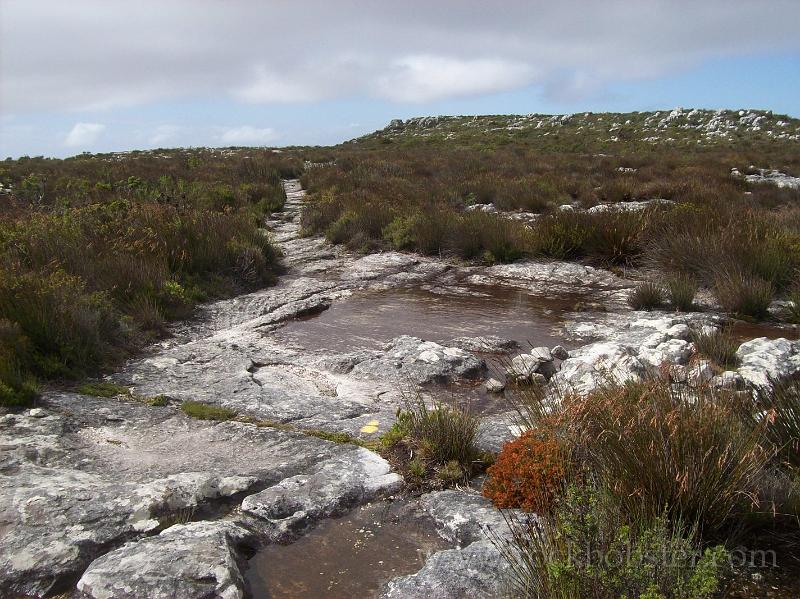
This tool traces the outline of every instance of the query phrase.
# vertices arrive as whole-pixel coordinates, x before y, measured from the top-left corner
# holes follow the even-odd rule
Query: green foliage
[[[667,278],[666,285],[669,294],[670,302],[674,309],[683,312],[687,312],[692,310],[694,306],[694,299],[698,289],[698,283],[691,277],[684,274],[678,274]]]
[[[98,382],[94,383],[88,383],[81,385],[78,389],[78,393],[98,397],[109,398],[122,395],[129,395],[130,391],[127,387],[107,382]]]
[[[723,271],[718,274],[715,281],[715,293],[719,302],[725,310],[740,316],[762,319],[768,316],[768,311],[774,296],[774,288],[772,284],[756,276],[745,274],[739,271]]]
[[[714,597],[720,588],[720,582],[727,569],[729,557],[722,545],[702,550],[696,539],[695,530],[659,517],[649,524],[627,519],[612,497],[612,492],[591,482],[569,485],[552,513],[525,517],[507,516],[511,534],[506,537],[495,535],[493,539],[510,566],[513,596],[532,599],[542,597],[570,599],[589,597],[608,599],[627,597],[654,599],[698,599]]]
[[[195,401],[184,401],[181,405],[181,410],[187,415],[194,418],[202,420],[225,421],[235,418],[238,414],[233,410],[219,406],[211,405]]]
[[[31,405],[38,396],[38,387],[35,379],[26,373],[31,361],[30,342],[21,332],[19,326],[7,320],[0,318],[0,406],[7,407],[26,407]]]
[[[721,368],[732,368],[738,366],[738,359],[736,353],[740,344],[728,328],[724,328],[706,332],[695,330],[691,330],[691,340],[699,354],[709,359]]]
[[[634,310],[643,310],[650,311],[659,308],[664,302],[664,291],[661,285],[657,283],[649,281],[638,283],[629,296],[628,303]]]

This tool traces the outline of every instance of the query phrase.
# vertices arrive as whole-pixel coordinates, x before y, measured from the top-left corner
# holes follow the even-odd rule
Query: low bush
[[[483,488],[483,493],[497,508],[518,508],[531,512],[543,513],[549,510],[555,497],[563,485],[567,468],[568,452],[550,429],[542,428],[527,431],[517,438],[506,443],[497,457],[494,464],[487,469],[488,477]]]
[[[18,325],[7,320],[0,318],[0,406],[7,407],[26,407],[31,405],[38,396],[38,387],[34,378],[26,373],[30,370],[31,354],[30,341],[23,335]]]
[[[740,344],[738,340],[733,336],[729,328],[725,328],[719,329],[715,328],[712,330],[706,331],[693,329],[690,334],[690,338],[698,353],[710,360],[721,368],[732,368],[738,365],[738,359],[736,353]]]
[[[696,280],[689,276],[684,274],[677,274],[667,279],[666,285],[669,295],[670,302],[673,308],[682,312],[688,312],[692,310],[694,306],[694,301],[698,288]]]
[[[481,459],[481,452],[475,447],[478,436],[479,419],[466,408],[454,407],[439,403],[430,409],[420,398],[407,403],[406,409],[399,411],[396,427],[402,437],[408,440],[417,451],[420,458],[433,467],[445,466],[451,471],[455,462],[462,469],[462,477],[469,477],[472,473],[476,463]]]
[[[509,515],[505,518],[511,533],[507,535],[493,534],[492,539],[510,567],[510,590],[515,598],[537,599],[542,597],[570,599],[589,597],[597,599],[616,599],[623,597],[650,599],[698,599],[716,597],[728,568],[729,555],[721,545],[702,550],[693,529],[660,517],[648,524],[628,520],[612,497],[613,492],[594,483],[571,484],[550,513],[522,517]]]
[[[642,310],[651,311],[660,307],[664,302],[664,290],[658,283],[646,281],[640,283],[633,289],[628,298],[628,304],[635,310]]]
[[[238,414],[233,410],[219,406],[211,405],[195,401],[184,401],[181,405],[181,410],[190,417],[202,420],[225,421],[235,418]]]
[[[771,303],[775,292],[772,284],[758,277],[744,274],[738,271],[722,271],[715,278],[714,288],[717,299],[722,307],[729,312],[741,316],[762,319],[768,316]]]
[[[577,427],[594,468],[618,495],[627,513],[643,522],[651,522],[665,514],[669,520],[697,524],[702,535],[715,535],[734,525],[735,517],[753,511],[757,482],[771,454],[761,446],[763,427],[748,426],[740,417],[740,402],[733,397],[704,387],[691,390],[674,386],[662,380],[604,388],[585,398],[568,398],[565,419]]]

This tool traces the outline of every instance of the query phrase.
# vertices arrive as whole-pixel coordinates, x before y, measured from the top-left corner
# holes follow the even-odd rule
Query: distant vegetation
[[[565,120],[554,117],[434,117],[394,123],[386,129],[336,148],[336,163],[308,170],[302,179],[312,195],[302,221],[305,230],[364,252],[388,248],[492,262],[509,262],[525,257],[579,260],[598,265],[652,266],[671,279],[686,282],[673,299],[683,310],[691,305],[691,288],[699,284],[714,290],[725,309],[756,318],[765,316],[765,302],[795,286],[800,258],[800,189],[748,181],[745,175],[764,167],[800,176],[800,121],[767,113],[684,113],[578,115]],[[665,199],[624,211],[599,205]]]
[[[25,158],[0,162],[0,182],[4,188],[0,198],[0,405],[25,405],[35,396],[36,379],[77,378],[116,361],[152,337],[161,334],[167,321],[187,316],[196,302],[272,283],[276,272],[278,254],[260,227],[265,215],[282,208],[284,197],[280,177],[299,174],[301,163],[263,150],[232,151],[192,150],[80,156],[65,160]]]

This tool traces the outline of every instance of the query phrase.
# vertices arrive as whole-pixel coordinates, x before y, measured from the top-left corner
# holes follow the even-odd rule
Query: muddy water
[[[417,572],[429,555],[448,546],[434,531],[433,521],[415,516],[411,511],[411,505],[401,502],[378,501],[357,508],[341,518],[322,521],[317,528],[288,546],[268,546],[250,560],[246,578],[251,598],[257,599],[304,599],[315,598],[336,599],[367,598],[377,596],[388,581],[396,577]]]
[[[457,337],[472,337],[493,335],[518,341],[522,345],[554,345],[562,342],[558,337],[558,327],[567,312],[571,311],[582,296],[566,296],[554,300],[531,296],[524,291],[475,288],[474,295],[445,295],[417,289],[355,294],[349,298],[336,302],[326,311],[314,316],[289,322],[275,334],[293,345],[343,352],[361,348],[376,348],[398,335],[411,335],[430,341],[445,342]]]

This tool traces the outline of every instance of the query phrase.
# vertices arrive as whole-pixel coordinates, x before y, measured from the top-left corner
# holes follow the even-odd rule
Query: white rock
[[[47,416],[47,413],[41,408],[32,408],[34,409],[29,410],[28,414],[30,417],[37,418],[43,418]]]
[[[692,365],[688,368],[688,382],[693,385],[696,386],[704,384],[710,381],[715,376],[710,362],[706,360],[702,360]]]
[[[736,355],[740,362],[739,373],[747,382],[757,386],[768,386],[770,379],[784,378],[800,372],[800,343],[781,338],[772,340],[764,337],[760,337],[744,343],[738,348]]]
[[[485,387],[488,392],[493,393],[499,393],[503,391],[505,387],[503,383],[493,378],[489,378],[485,383]]]
[[[530,354],[541,362],[549,362],[553,361],[553,356],[549,347],[536,347],[531,350]]]
[[[551,353],[554,358],[561,360],[567,360],[570,356],[569,352],[561,345],[557,345],[551,349]]]

